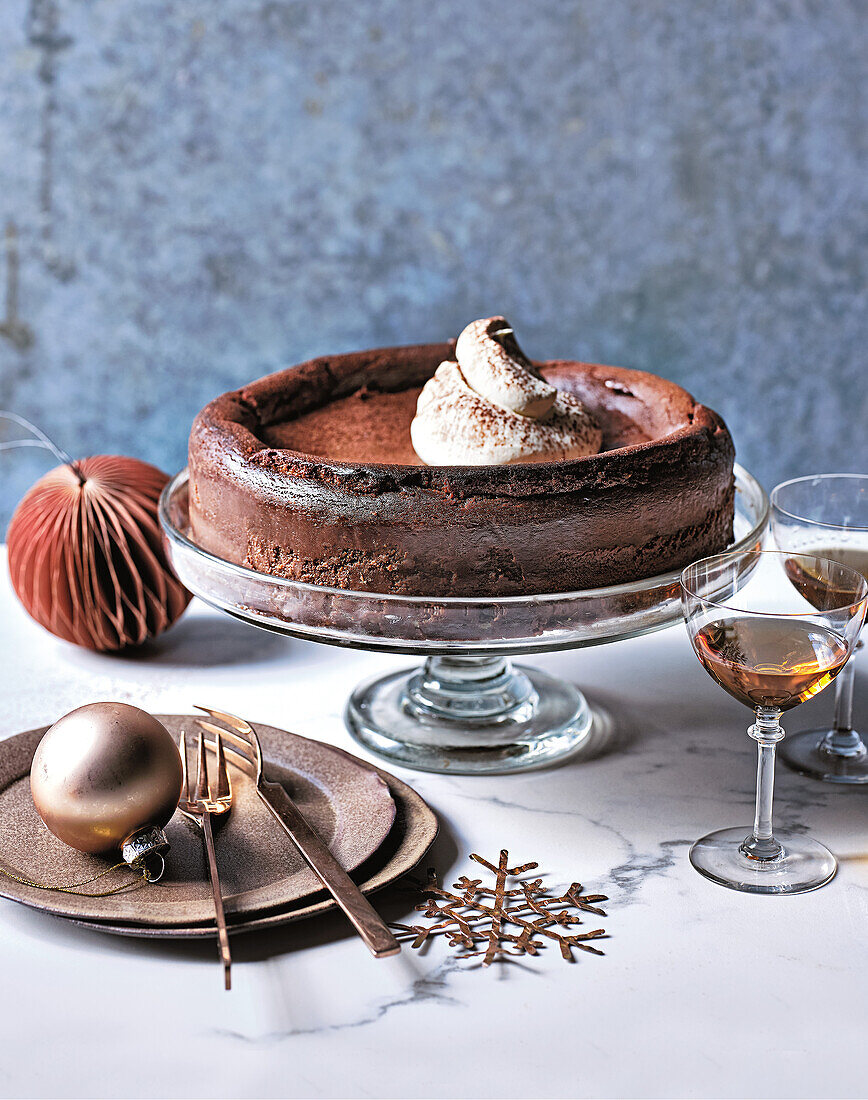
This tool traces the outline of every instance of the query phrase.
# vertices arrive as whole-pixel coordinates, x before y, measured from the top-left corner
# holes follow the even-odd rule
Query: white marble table
[[[473,850],[493,859],[504,845],[518,861],[538,860],[554,886],[578,879],[591,891],[609,894],[606,955],[564,964],[556,948],[519,965],[470,970],[442,943],[375,962],[335,917],[235,941],[234,990],[224,994],[211,944],[157,944],[96,934],[5,901],[0,902],[0,972],[3,976],[0,1089],[2,1096],[425,1097],[839,1097],[864,1095],[868,908],[868,800],[866,791],[830,788],[779,769],[775,819],[805,828],[832,847],[842,863],[836,881],[816,893],[788,898],[748,897],[711,885],[686,860],[690,841],[712,828],[751,821],[755,764],[746,711],[713,685],[691,653],[684,629],[677,628],[603,648],[537,658],[535,663],[583,684],[593,702],[609,709],[622,734],[606,755],[546,772],[482,779],[398,771],[437,809],[443,828],[431,857],[448,882],[476,868],[466,857]],[[47,723],[84,702],[115,698],[161,712],[186,712],[199,700],[356,751],[342,723],[342,703],[359,678],[409,661],[288,641],[231,621],[197,604],[146,658],[104,657],[74,649],[47,636],[16,605],[1,561],[0,737]],[[794,730],[829,713],[828,695],[788,716]],[[868,721],[865,673],[857,677],[857,711]]]

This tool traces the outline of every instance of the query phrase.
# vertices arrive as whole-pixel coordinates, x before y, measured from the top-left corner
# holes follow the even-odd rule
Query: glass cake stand
[[[627,584],[574,592],[497,598],[454,598],[393,595],[328,588],[259,573],[218,558],[191,541],[188,518],[188,473],[182,470],[165,488],[160,503],[160,516],[171,564],[186,587],[208,604],[250,624],[288,636],[345,647],[425,657],[423,666],[366,680],[354,690],[347,704],[346,723],[353,737],[372,752],[392,762],[427,771],[459,773],[504,773],[549,765],[575,752],[590,737],[595,715],[582,693],[573,685],[538,670],[511,664],[510,656],[597,645],[642,635],[681,621],[679,570]],[[759,483],[743,468],[735,466],[736,500],[733,551],[747,552],[759,549],[768,520],[768,498]]]

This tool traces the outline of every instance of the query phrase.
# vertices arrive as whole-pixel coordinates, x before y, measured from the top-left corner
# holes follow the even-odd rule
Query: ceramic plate
[[[347,870],[354,870],[374,854],[389,834],[397,811],[388,785],[375,767],[330,746],[271,727],[256,724],[270,778],[282,782],[303,813]],[[320,883],[256,795],[251,779],[229,764],[234,797],[232,814],[215,836],[227,918],[238,920],[291,906],[322,890]],[[176,813],[166,829],[171,847],[162,881],[104,898],[50,892],[22,885],[0,875],[0,895],[62,916],[90,921],[158,927],[213,923],[213,906],[201,835],[197,827]],[[52,835],[35,812],[29,789],[29,763],[45,728],[11,737],[0,743],[0,866],[14,874],[41,882],[61,884],[79,881],[107,867],[107,860],[74,851]],[[183,730],[195,731],[193,717],[157,715],[177,739]],[[126,868],[84,889],[96,891],[127,880],[131,873]]]
[[[353,875],[364,893],[369,894],[392,884],[416,866],[431,846],[439,830],[436,815],[413,789],[381,769],[376,770],[389,786],[397,811],[392,830],[384,843]],[[291,907],[261,916],[237,919],[229,923],[231,935],[273,928],[336,909],[336,904],[326,894],[322,893],[303,900]],[[217,937],[213,919],[209,925],[153,926],[73,920],[75,924],[98,931],[147,938],[186,938]]]

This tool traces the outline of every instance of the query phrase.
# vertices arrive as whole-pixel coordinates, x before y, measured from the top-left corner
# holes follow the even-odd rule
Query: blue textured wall
[[[15,227],[19,267],[0,257],[0,276],[17,292],[0,321],[0,404],[31,416],[73,453],[122,450],[175,470],[183,463],[188,426],[199,406],[224,389],[315,353],[450,337],[474,316],[507,312],[530,354],[569,355],[649,369],[683,383],[727,418],[743,461],[766,482],[817,469],[868,469],[865,280],[867,207],[865,3],[845,0],[740,3],[733,0],[354,0],[1,0],[0,19],[0,220]],[[26,452],[0,456],[0,518],[47,463]]]

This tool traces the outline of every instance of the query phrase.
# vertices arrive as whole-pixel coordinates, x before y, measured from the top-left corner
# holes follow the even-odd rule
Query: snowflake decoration
[[[601,956],[605,953],[586,942],[607,937],[603,928],[581,934],[562,931],[583,923],[578,911],[605,917],[607,913],[593,903],[609,900],[605,895],[582,895],[580,883],[573,883],[563,895],[551,896],[540,879],[530,880],[518,878],[539,866],[535,861],[510,869],[507,850],[502,850],[496,866],[474,853],[469,857],[495,875],[495,888],[483,887],[481,879],[460,878],[451,892],[442,888],[433,869],[428,871],[428,885],[422,890],[428,899],[414,907],[436,923],[427,926],[392,924],[402,942],[412,941],[412,948],[420,949],[431,936],[445,934],[450,946],[463,948],[460,958],[482,956],[482,966],[489,966],[497,957],[538,954],[548,940],[557,942],[565,961],[574,962],[573,948]],[[518,880],[513,888],[507,889],[507,879]]]

